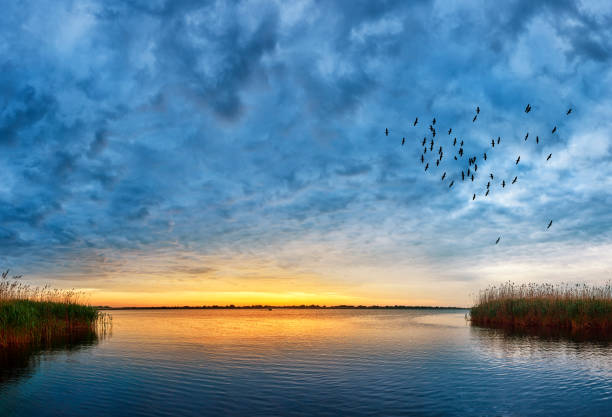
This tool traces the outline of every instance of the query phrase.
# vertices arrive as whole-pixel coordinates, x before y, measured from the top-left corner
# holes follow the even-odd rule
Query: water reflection
[[[27,345],[18,347],[0,348],[0,387],[4,384],[14,383],[22,378],[26,378],[35,373],[40,364],[41,354],[51,354],[59,352],[74,352],[89,348],[98,344],[101,338],[107,337],[110,333],[105,331],[100,334],[97,330],[90,330],[88,329],[63,335],[58,335],[45,343],[44,345]]]

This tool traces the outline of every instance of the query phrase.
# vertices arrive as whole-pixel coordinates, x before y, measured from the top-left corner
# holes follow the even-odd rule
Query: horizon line
[[[249,305],[241,306],[230,304],[226,305],[212,305],[190,306],[125,306],[121,307],[105,306],[92,306],[100,310],[115,310],[158,309],[170,309],[174,310],[181,309],[469,309],[469,307],[445,306],[422,306],[400,305],[333,305],[329,306],[325,305],[283,305],[279,306],[275,305]]]

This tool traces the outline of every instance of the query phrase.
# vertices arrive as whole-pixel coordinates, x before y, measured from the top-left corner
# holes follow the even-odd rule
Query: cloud
[[[380,284],[380,288],[401,288],[405,279],[427,288],[427,281],[459,281],[466,290],[482,280],[485,272],[510,268],[516,252],[527,265],[542,258],[528,247],[546,245],[557,260],[580,244],[600,248],[610,243],[610,112],[611,9],[602,6],[561,1],[490,3],[437,1],[409,2],[176,2],[25,2],[4,11],[0,33],[0,222],[0,263],[22,273],[78,276],[85,286],[96,277],[128,271],[143,281],[162,268],[146,268],[141,276],[127,262],[110,262],[115,254],[163,253],[165,261],[186,251],[208,257],[204,267],[190,265],[185,275],[227,277],[220,260],[231,254],[272,260],[320,283],[342,283],[342,287]],[[436,146],[425,154],[428,172],[421,163],[422,141],[434,116],[437,120]],[[467,155],[479,158],[476,180],[461,181]],[[464,142],[465,157],[454,160],[458,147],[451,142],[455,136]],[[483,195],[491,172],[496,173],[488,198]],[[439,145],[445,149],[440,167],[435,165]],[[502,189],[500,183],[516,176],[519,182]],[[471,122],[476,105],[482,110],[476,123]],[[502,144],[491,149],[490,140],[501,136]],[[535,109],[528,115],[522,111],[527,102]],[[554,228],[541,230],[554,217]],[[600,267],[593,279],[605,277]],[[501,235],[502,245],[490,246]]]

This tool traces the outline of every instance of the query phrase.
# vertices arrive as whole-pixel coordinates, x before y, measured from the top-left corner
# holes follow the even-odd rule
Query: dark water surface
[[[604,342],[582,342],[559,338],[531,336],[510,336],[496,330],[473,328],[465,324],[463,311],[373,310],[191,310],[146,311],[114,311],[112,335],[96,341],[75,342],[72,346],[45,352],[33,352],[27,357],[0,360],[0,416],[227,415],[552,415],[612,415],[612,345]]]

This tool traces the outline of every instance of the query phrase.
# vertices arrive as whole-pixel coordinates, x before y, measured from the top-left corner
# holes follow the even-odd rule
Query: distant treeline
[[[172,306],[150,307],[121,307],[99,306],[95,307],[101,310],[139,310],[143,309],[152,310],[165,310],[188,309],[407,309],[430,310],[445,310],[450,309],[459,310],[463,310],[466,308],[456,307],[432,306],[412,306],[398,305],[386,306],[372,305],[368,306],[364,305],[336,305],[332,306],[320,305],[295,305],[283,306],[261,305],[238,306],[231,304],[230,305],[192,306]]]

